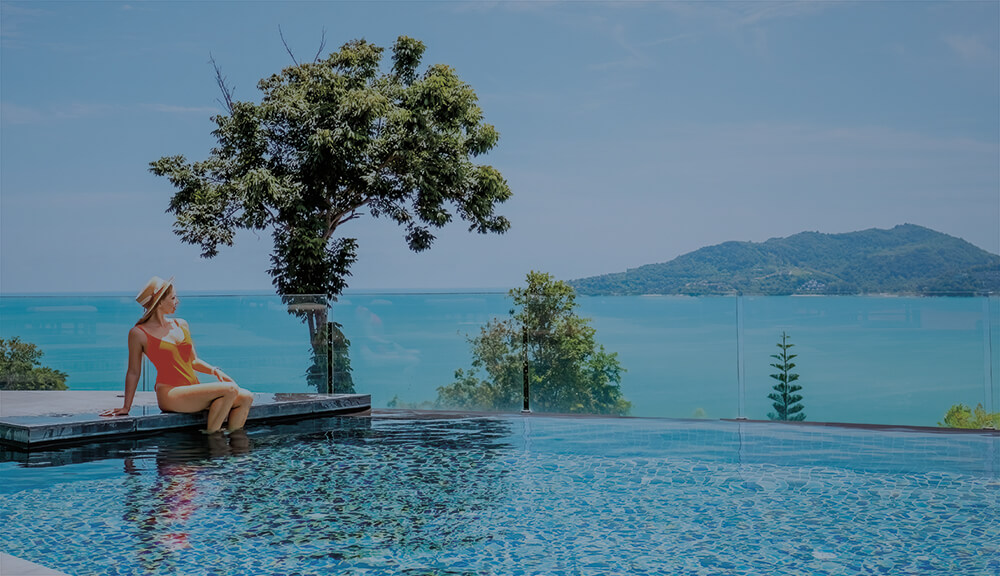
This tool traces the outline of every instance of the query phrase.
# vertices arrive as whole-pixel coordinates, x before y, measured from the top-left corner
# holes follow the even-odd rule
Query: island
[[[962,239],[914,224],[902,224],[889,229],[874,229],[838,234],[804,232],[759,243],[731,241],[690,252],[667,262],[645,265],[622,272],[571,280],[569,284],[581,295],[623,295],[668,294],[699,295],[745,293],[769,295],[832,294],[942,295],[947,296],[975,295],[1000,291],[1000,255],[990,253]]]

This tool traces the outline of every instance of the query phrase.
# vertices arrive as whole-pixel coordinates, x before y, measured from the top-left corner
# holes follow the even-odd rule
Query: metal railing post
[[[736,308],[737,352],[736,356],[737,364],[738,396],[738,414],[737,419],[745,420],[747,417],[745,411],[745,405],[746,391],[745,387],[744,344],[744,311],[743,296],[741,292],[736,295]]]
[[[525,325],[522,336],[523,350],[522,354],[523,358],[522,366],[523,368],[523,404],[522,413],[530,413],[530,381],[529,374],[528,351],[528,333],[527,328]]]
[[[995,411],[996,407],[994,403],[993,390],[993,364],[992,366],[993,354],[992,315],[990,297],[988,292],[983,299],[983,350],[984,364],[983,368],[984,372],[984,406],[987,412]]]
[[[334,393],[334,371],[333,336],[333,322],[328,320],[327,325],[327,391],[330,395]]]

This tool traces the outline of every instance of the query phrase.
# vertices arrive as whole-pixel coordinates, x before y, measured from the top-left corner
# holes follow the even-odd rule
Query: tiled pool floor
[[[227,575],[353,574],[367,576],[405,574],[533,575],[682,574],[695,576],[909,574],[918,576],[993,575],[1000,571],[1000,487],[997,468],[1000,438],[992,433],[938,434],[718,422],[595,418],[501,417],[417,419],[375,417],[319,419],[252,426],[241,443],[180,432],[73,448],[33,452],[29,460],[0,461],[0,523],[0,549],[37,562],[49,561],[68,574]]]

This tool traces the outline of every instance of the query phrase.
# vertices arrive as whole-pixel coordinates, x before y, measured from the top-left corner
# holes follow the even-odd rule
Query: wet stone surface
[[[130,415],[119,417],[102,417],[99,410],[121,405],[121,395],[106,391],[1,391],[0,396],[0,444],[19,449],[24,449],[85,441],[92,439],[104,439],[176,429],[204,427],[205,413],[187,414],[163,412],[156,406],[155,396],[148,392],[137,393]],[[370,409],[370,395],[351,394],[267,393],[256,395],[248,418],[249,422],[268,419],[295,418],[309,418],[316,414],[341,413]]]

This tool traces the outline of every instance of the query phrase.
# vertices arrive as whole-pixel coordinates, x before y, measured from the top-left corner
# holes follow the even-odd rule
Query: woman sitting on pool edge
[[[102,412],[102,416],[128,415],[134,398],[141,372],[142,356],[144,352],[157,369],[157,381],[154,388],[159,408],[165,412],[195,413],[208,409],[206,433],[219,432],[227,418],[229,432],[241,429],[245,424],[253,399],[253,394],[237,385],[234,380],[219,369],[197,357],[186,320],[165,317],[176,312],[179,302],[172,283],[173,277],[166,281],[154,275],[135,299],[145,308],[145,313],[130,331],[128,337],[128,365],[125,382],[124,407]],[[212,375],[217,381],[201,383],[195,375],[195,371]]]

